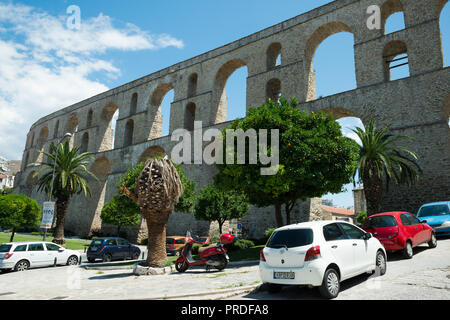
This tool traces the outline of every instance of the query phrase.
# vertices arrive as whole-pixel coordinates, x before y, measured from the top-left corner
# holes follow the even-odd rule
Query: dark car
[[[97,259],[102,259],[102,261],[107,262],[114,260],[123,260],[128,259],[137,260],[141,253],[140,249],[132,244],[126,240],[121,238],[97,238],[92,241],[87,251],[87,258],[89,262],[93,263]]]

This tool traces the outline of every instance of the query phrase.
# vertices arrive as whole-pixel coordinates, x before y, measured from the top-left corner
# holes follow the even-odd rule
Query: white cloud
[[[10,3],[0,5],[0,113],[1,117],[0,134],[0,154],[10,159],[21,159],[27,133],[32,123],[47,114],[107,90],[107,86],[100,82],[89,78],[95,72],[101,72],[110,77],[120,76],[120,70],[104,57],[108,50],[134,51],[141,50],[156,50],[168,47],[183,48],[183,42],[167,34],[153,35],[130,23],[120,28],[114,26],[111,18],[100,13],[97,17],[82,19],[80,30],[71,30],[66,27],[67,15],[53,16],[41,10],[28,6]]]

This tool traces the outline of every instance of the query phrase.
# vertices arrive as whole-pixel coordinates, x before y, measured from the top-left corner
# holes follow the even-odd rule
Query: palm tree
[[[397,136],[389,133],[389,127],[377,130],[374,119],[371,119],[365,131],[359,127],[353,130],[358,136],[362,143],[357,168],[359,180],[363,182],[368,214],[369,216],[379,212],[384,190],[383,185],[383,181],[385,182],[387,191],[391,180],[398,184],[404,184],[411,185],[417,182],[421,169],[417,162],[418,157],[416,153],[405,147],[395,144],[402,140],[413,140],[406,136]]]
[[[134,191],[128,190],[125,182],[121,189],[123,190],[126,195],[139,205],[141,214],[145,218],[148,229],[148,247],[147,266],[152,267],[162,267],[166,259],[166,229],[169,217],[178,202],[180,197],[183,193],[183,186],[177,170],[170,160],[166,159],[151,159],[146,162],[139,176]]]
[[[56,199],[56,224],[53,242],[59,244],[64,244],[64,226],[66,213],[70,200],[73,195],[83,193],[85,197],[91,194],[87,181],[87,177],[90,176],[97,180],[95,175],[88,170],[89,161],[94,157],[92,153],[84,153],[78,154],[80,148],[75,146],[71,149],[68,140],[63,144],[59,144],[58,147],[52,143],[50,147],[52,151],[51,153],[41,152],[47,157],[47,161],[34,163],[29,166],[35,165],[42,166],[34,175],[35,176],[42,174],[39,178],[38,183],[38,191],[43,191],[47,194]]]

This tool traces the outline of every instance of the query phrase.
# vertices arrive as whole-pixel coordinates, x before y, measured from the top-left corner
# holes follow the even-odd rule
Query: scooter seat
[[[203,247],[199,248],[198,252],[199,252],[200,255],[202,253],[209,249],[216,247],[216,244],[213,244],[206,247]]]

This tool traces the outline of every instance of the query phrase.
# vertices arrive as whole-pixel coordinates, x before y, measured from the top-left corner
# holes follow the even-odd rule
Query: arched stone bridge
[[[392,125],[395,132],[415,139],[408,145],[419,154],[423,173],[419,185],[410,188],[393,186],[383,202],[383,209],[416,211],[421,203],[450,199],[450,132],[448,122],[450,114],[450,69],[444,67],[439,21],[440,13],[448,0],[338,0],[218,48],[80,102],[43,117],[33,124],[28,134],[22,161],[22,169],[16,180],[16,191],[28,193],[42,202],[45,196],[36,193],[32,174],[37,168],[26,165],[40,159],[39,151],[48,149],[51,142],[57,142],[67,132],[73,133],[72,142],[82,146],[82,150],[95,153],[96,159],[91,168],[101,180],[94,183],[93,198],[86,200],[78,196],[72,200],[67,219],[68,229],[85,235],[101,228],[99,214],[104,202],[113,196],[119,175],[146,157],[171,151],[173,144],[168,136],[162,137],[161,103],[168,92],[174,89],[174,99],[170,111],[170,132],[178,128],[192,129],[194,120],[203,122],[204,126],[227,127],[227,100],[225,90],[227,80],[236,69],[246,65],[248,71],[246,101],[247,107],[259,105],[268,98],[276,99],[280,94],[286,97],[298,96],[302,107],[310,111],[327,110],[337,118],[352,116],[361,118],[364,124],[373,116],[379,125]],[[316,99],[313,59],[316,49],[328,37],[339,32],[350,32],[354,38],[354,54],[357,89],[322,98]],[[274,224],[272,208],[252,210],[246,221],[251,227],[250,233],[254,237],[259,237],[266,227]],[[171,219],[168,233],[184,233],[186,228],[206,230],[210,226],[196,221],[190,216],[176,213]],[[186,174],[196,182],[199,188],[210,182],[214,173],[214,167],[203,165],[185,165]],[[410,76],[396,81],[390,81],[390,65],[395,56],[407,53]],[[388,17],[397,12],[404,12],[405,29],[385,35],[384,25]],[[369,30],[366,23],[369,16],[366,11],[371,4],[381,7],[381,29]],[[307,203],[299,203],[293,221],[299,221],[314,218],[314,200]],[[112,131],[113,115],[117,109],[120,113],[116,126],[114,149]],[[281,64],[276,63],[281,54]]]

